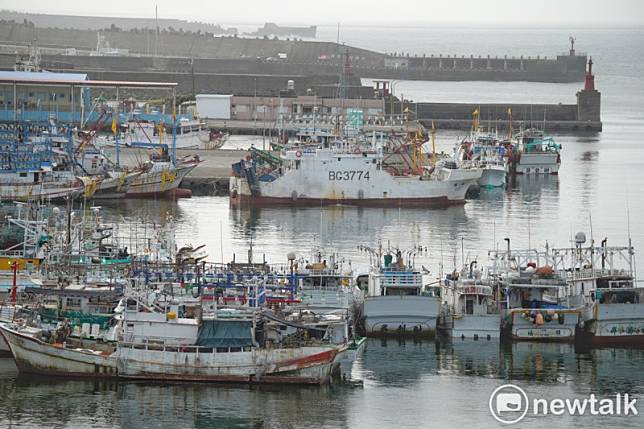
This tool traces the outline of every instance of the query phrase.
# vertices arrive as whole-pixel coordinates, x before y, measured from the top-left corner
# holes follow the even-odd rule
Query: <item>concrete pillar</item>
[[[582,90],[577,93],[577,121],[601,121],[601,93],[595,89],[593,90]]]
[[[507,55],[505,55],[504,57],[503,68],[505,72],[507,69]]]
[[[489,70],[491,69],[490,55],[487,56],[486,69]]]

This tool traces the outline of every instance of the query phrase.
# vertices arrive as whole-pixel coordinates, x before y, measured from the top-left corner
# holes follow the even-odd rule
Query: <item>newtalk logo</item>
[[[574,416],[582,415],[603,416],[638,416],[638,411],[636,407],[637,399],[631,397],[627,394],[618,394],[608,397],[599,398],[594,394],[590,394],[588,398],[560,399],[553,399],[533,398],[531,402],[525,391],[516,385],[506,384],[494,390],[489,399],[489,408],[492,415],[497,421],[506,424],[513,424],[519,422],[529,414],[534,416],[559,415],[567,414]]]

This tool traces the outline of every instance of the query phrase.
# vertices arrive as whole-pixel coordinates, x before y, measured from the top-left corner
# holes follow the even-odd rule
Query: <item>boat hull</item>
[[[363,354],[366,347],[367,337],[358,337],[349,343],[349,346],[345,353],[341,356],[340,367],[341,375],[343,379],[350,379],[353,366],[354,362]]]
[[[593,319],[586,321],[584,328],[585,333],[590,339],[591,344],[596,345],[644,345],[644,304],[599,304],[593,309],[595,316]]]
[[[473,315],[469,314],[453,318],[453,324],[449,333],[454,339],[481,340],[491,340],[500,338],[500,320],[499,315],[492,314],[490,315]]]
[[[251,207],[274,206],[289,206],[308,207],[338,205],[345,205],[369,207],[444,207],[465,204],[465,199],[455,200],[451,200],[445,197],[427,198],[392,198],[370,199],[324,199],[302,198],[294,199],[290,198],[242,195],[238,194],[231,194],[230,200],[232,207]]]
[[[115,378],[117,375],[115,355],[105,355],[74,349],[66,349],[62,344],[54,345],[43,342],[33,337],[14,330],[4,324],[0,324],[0,333],[9,345],[16,364],[20,372],[48,375],[75,377]]]
[[[4,357],[11,356],[11,349],[10,349],[8,344],[4,338],[4,337],[0,332],[0,357]]]
[[[516,165],[516,173],[519,174],[534,175],[553,174],[557,174],[560,166],[559,158],[559,154],[553,152],[543,153],[536,152],[534,153],[522,153],[520,159]]]
[[[254,349],[250,351],[228,352],[198,352],[199,348],[185,352],[157,350],[120,346],[118,352],[118,373],[120,378],[183,381],[255,383],[302,384],[323,384],[329,382],[334,371],[338,369],[340,355],[345,352],[347,346],[329,347],[302,347],[287,349]]]
[[[504,168],[500,167],[501,168],[484,168],[481,177],[477,180],[480,187],[487,188],[492,188],[501,187],[505,186],[506,182],[506,173]]]
[[[82,194],[84,190],[83,185],[79,182],[61,183],[33,184],[0,184],[0,201],[9,201],[35,199],[62,199],[68,197],[76,197]]]
[[[364,308],[366,337],[410,336],[433,337],[436,331],[436,323],[439,313],[439,301],[436,297],[414,296],[373,296],[365,298]]]
[[[173,171],[167,170],[163,170],[141,174],[134,179],[127,189],[126,197],[131,198],[140,198],[166,196],[173,196],[175,191],[179,186],[184,177],[192,171],[197,165],[197,163],[180,164]]]
[[[12,305],[0,305],[0,323],[9,323],[13,320],[15,312],[15,307]],[[11,351],[8,344],[5,340],[1,332],[0,333],[0,356],[11,356]]]
[[[507,315],[502,328],[502,335],[507,337],[512,340],[517,341],[574,341],[581,314],[575,310],[558,310],[554,311],[558,316],[557,321],[546,322],[542,325],[538,325],[524,317],[533,310],[520,309],[522,310],[513,310]]]

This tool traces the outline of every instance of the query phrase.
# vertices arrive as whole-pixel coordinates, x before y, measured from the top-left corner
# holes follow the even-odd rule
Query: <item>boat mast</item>
[[[177,124],[176,107],[176,87],[173,87],[172,92],[172,118],[173,122],[172,131],[172,164],[176,166],[176,133],[177,129],[176,128]]]
[[[433,161],[433,165],[437,164],[436,163],[436,155],[435,138],[436,130],[434,121],[432,119],[432,136],[431,134],[432,141],[432,145],[433,157],[432,155]]]
[[[119,88],[117,85],[116,90],[116,110],[112,112],[114,116],[113,120],[112,131],[115,137],[116,159],[116,163],[117,167],[120,167],[120,152],[119,131],[118,122],[119,122],[118,118],[119,114]]]

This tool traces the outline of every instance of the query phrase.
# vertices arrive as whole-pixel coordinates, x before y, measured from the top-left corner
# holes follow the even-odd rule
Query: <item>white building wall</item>
[[[212,94],[198,94],[196,97],[197,113],[200,118],[213,119],[231,119],[231,103],[232,95]]]

